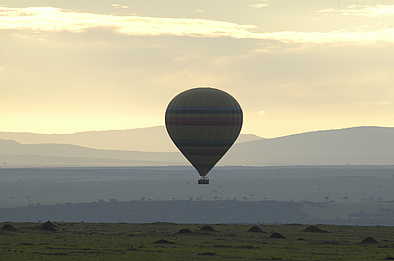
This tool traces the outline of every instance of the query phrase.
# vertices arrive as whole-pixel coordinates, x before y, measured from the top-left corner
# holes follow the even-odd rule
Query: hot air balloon
[[[166,111],[165,119],[167,132],[172,140],[189,162],[193,165],[200,175],[199,184],[209,184],[208,174],[218,162],[234,144],[240,133],[243,122],[243,113],[241,107],[234,97],[223,91],[212,88],[196,88],[180,93],[170,102]]]

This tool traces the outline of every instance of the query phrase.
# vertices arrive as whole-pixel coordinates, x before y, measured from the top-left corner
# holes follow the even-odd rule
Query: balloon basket
[[[198,180],[198,184],[202,184],[205,185],[209,184],[209,179],[205,177],[202,178]]]

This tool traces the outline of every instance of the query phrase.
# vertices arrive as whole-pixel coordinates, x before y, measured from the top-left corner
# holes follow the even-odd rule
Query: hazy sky
[[[239,100],[245,113],[244,133],[253,133],[266,137],[273,137],[311,130],[367,125],[394,126],[394,0],[202,0],[196,1],[164,0],[0,0],[0,131],[27,131],[49,133],[63,133],[90,130],[123,129],[162,125],[167,104],[178,92],[195,87],[209,86],[226,90]]]

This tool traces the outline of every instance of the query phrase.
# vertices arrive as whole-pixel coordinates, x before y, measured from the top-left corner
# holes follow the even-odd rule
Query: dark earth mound
[[[341,245],[341,242],[339,242],[335,240],[325,240],[320,242],[321,244],[332,245]]]
[[[285,239],[287,238],[282,235],[282,234],[275,232],[271,234],[270,238],[277,239]]]
[[[252,226],[248,231],[249,232],[260,233],[264,233],[264,232],[260,226],[254,225],[256,226]]]
[[[41,223],[40,229],[44,231],[50,231],[52,232],[57,231],[58,228],[56,227],[58,226],[53,223],[49,221],[48,221],[46,222],[42,224]]]
[[[178,234],[189,234],[194,233],[189,229],[180,229],[178,232]]]
[[[157,226],[164,225],[164,226],[169,225],[176,225],[176,223],[168,222],[154,222],[152,223],[147,224],[149,225],[153,225]]]
[[[16,232],[17,230],[13,225],[9,224],[4,224],[2,228],[2,231],[12,232]]]
[[[362,243],[360,244],[378,244],[378,241],[372,237],[368,237],[366,238],[360,242]]]
[[[209,224],[219,232],[200,232],[201,227],[208,224],[183,224],[170,226],[121,223],[57,223],[57,232],[42,231],[40,227],[42,223],[28,223],[4,222],[0,224],[0,261],[52,261],[85,260],[89,261],[108,260],[124,261],[129,260],[157,260],[168,261],[172,260],[219,261],[251,260],[314,261],[321,260],[340,261],[393,260],[394,254],[392,235],[394,235],[394,227],[368,226],[353,226],[317,225],[331,233],[306,233],[301,231],[309,225],[296,226],[276,225],[260,225],[266,233],[250,233],[246,232],[254,225],[258,225],[255,220],[253,224],[233,224],[225,225]],[[360,244],[361,240],[370,236],[377,240],[380,244]],[[1,228],[6,224],[11,224],[17,228],[18,232],[4,232]],[[288,239],[274,239],[270,237],[272,232],[279,232]],[[182,229],[190,229],[193,234],[177,234]],[[306,241],[295,241],[303,238]],[[390,240],[384,243],[383,239]]]
[[[319,227],[313,225],[306,227],[303,231],[303,232],[318,233],[328,233],[328,231],[321,229]]]
[[[216,256],[216,253],[208,252],[204,253],[199,253],[196,255],[203,256]]]
[[[216,232],[216,231],[212,226],[206,225],[200,228],[200,231],[209,232]]]
[[[154,244],[176,244],[173,242],[162,239],[159,240],[154,242]]]

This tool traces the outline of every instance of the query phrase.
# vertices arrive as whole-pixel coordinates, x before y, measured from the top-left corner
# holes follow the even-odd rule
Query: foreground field
[[[44,231],[39,224],[27,223],[20,223],[0,232],[0,261],[35,261],[90,260],[101,261],[114,260],[118,261],[129,260],[158,260],[162,261],[187,260],[275,260],[292,261],[303,260],[307,261],[330,260],[341,261],[394,260],[394,227],[354,227],[318,226],[329,233],[303,232],[307,226],[299,225],[268,225],[260,226],[265,232],[248,232],[250,225],[214,225],[210,226],[216,231],[201,231],[201,225],[182,225],[159,223],[139,225],[131,224],[117,224],[57,223],[54,231]],[[378,243],[361,244],[361,240],[372,236]],[[284,236],[284,239],[271,238],[272,232],[277,232]],[[184,228],[183,234],[178,232]],[[5,224],[0,224],[3,229]]]

